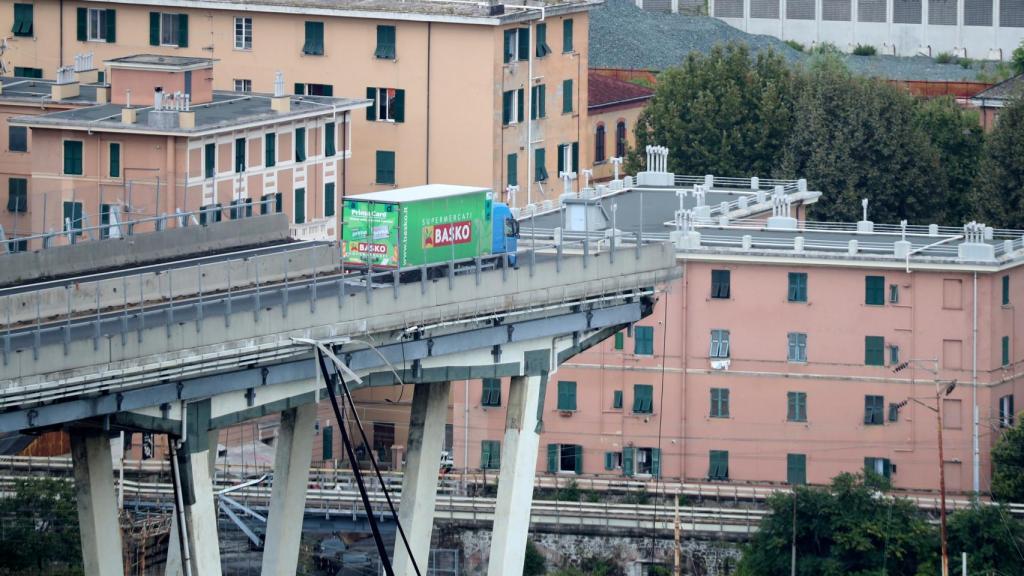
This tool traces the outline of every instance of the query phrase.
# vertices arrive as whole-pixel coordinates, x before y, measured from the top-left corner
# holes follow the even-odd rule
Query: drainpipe
[[[470,425],[469,420],[470,416],[469,401],[469,380],[464,380],[464,387],[465,391],[464,406],[464,464],[463,468],[468,471],[469,469],[468,461],[469,455],[470,431]]]
[[[978,328],[978,309],[977,300],[978,290],[977,286],[978,278],[976,270],[973,275],[972,320],[972,422],[972,487],[976,498],[980,491],[980,459],[979,436],[979,409],[977,401],[977,350]]]

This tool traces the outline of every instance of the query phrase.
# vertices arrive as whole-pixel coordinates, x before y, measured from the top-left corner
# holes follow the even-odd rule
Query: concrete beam
[[[296,571],[300,540],[304,515],[309,469],[311,460],[314,425],[317,405],[310,403],[282,412],[275,457],[274,475],[261,573],[265,576],[277,576],[294,575]]]
[[[406,459],[402,489],[402,503],[399,510],[399,521],[404,530],[412,549],[412,553],[421,574],[425,574],[427,570],[437,491],[440,460],[448,414],[448,405],[451,382],[415,385],[408,437]],[[412,576],[417,573],[399,534],[395,536],[394,567],[396,576]]]
[[[115,491],[110,440],[103,432],[92,430],[75,430],[70,434],[70,438],[84,568],[86,574],[100,576],[123,576],[121,533]]]
[[[489,576],[522,575],[525,558],[526,543],[528,534],[539,441],[538,410],[542,383],[546,383],[547,373],[536,376],[526,376],[512,377],[506,419],[506,427],[502,445],[498,492],[488,568]]]

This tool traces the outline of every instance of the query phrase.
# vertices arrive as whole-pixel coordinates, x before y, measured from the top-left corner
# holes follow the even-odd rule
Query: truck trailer
[[[376,269],[416,267],[455,260],[508,253],[509,264],[514,265],[519,227],[507,204],[493,201],[493,193],[490,189],[453,185],[432,184],[357,195],[344,198],[342,217],[342,260],[347,265]]]

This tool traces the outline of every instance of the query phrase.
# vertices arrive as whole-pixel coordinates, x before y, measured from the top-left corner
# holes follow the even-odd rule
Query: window
[[[332,121],[324,124],[324,153],[326,157],[332,157],[336,155],[336,125]]]
[[[1008,306],[1010,303],[1010,279],[1009,275],[1004,275],[1001,279],[1002,297],[1001,302],[1003,306]]]
[[[567,472],[582,473],[583,450],[582,446],[569,444],[547,444],[547,471],[550,473]]]
[[[305,188],[296,188],[294,191],[294,209],[293,220],[295,224],[300,224],[305,223],[306,220],[305,199],[306,201]]]
[[[571,161],[571,165],[568,170],[572,172],[578,173],[579,161],[578,146],[578,142],[574,142],[570,144],[560,144],[557,149],[558,157],[557,171],[559,176],[563,173],[567,171],[566,164],[567,158]]]
[[[728,418],[730,414],[729,409],[729,389],[725,388],[711,388],[710,393],[711,396],[710,417],[717,418]]]
[[[605,470],[610,471],[623,468],[623,452],[605,452]]]
[[[807,401],[805,392],[792,392],[787,392],[787,421],[796,422],[807,422]]]
[[[962,309],[962,279],[947,279],[942,280],[943,290],[943,300],[942,305],[943,309],[950,309],[957,310]]]
[[[604,124],[598,124],[595,134],[595,155],[594,162],[602,162],[607,158],[605,157],[606,131]]]
[[[251,79],[234,79],[233,83],[235,92],[246,92],[244,93],[252,92],[252,83]]]
[[[998,424],[1000,428],[1006,428],[1014,426],[1015,420],[1014,397],[1013,393],[999,398],[999,409]]]
[[[807,335],[804,333],[790,333],[787,335],[788,343],[788,351],[787,360],[790,362],[800,362],[802,363],[807,361],[806,351],[807,341]]]
[[[15,178],[13,177],[8,179],[8,194],[7,211],[17,213],[23,213],[27,212],[27,178]]]
[[[100,226],[99,235],[101,239],[109,238],[110,234],[111,214],[111,204],[100,204]]]
[[[885,280],[884,276],[865,276],[865,304],[870,305],[884,305],[884,292]]]
[[[240,219],[252,216],[252,199],[238,199],[231,201],[229,211],[230,218],[233,220]]]
[[[246,140],[244,137],[235,139],[234,151],[235,155],[234,169],[236,173],[246,172]]]
[[[874,474],[887,479],[890,479],[893,472],[895,472],[895,467],[891,464],[890,460],[886,458],[866,457],[864,460],[865,475]]]
[[[865,336],[865,365],[876,366],[883,366],[885,358],[884,349],[885,351],[884,337],[876,336]]]
[[[888,416],[887,420],[890,422],[898,422],[899,418],[899,412],[901,408],[900,403],[889,403],[888,408]]]
[[[632,409],[633,413],[649,414],[653,413],[653,386],[644,384],[634,384],[634,401]]]
[[[568,53],[573,52],[573,19],[567,19],[563,21],[563,53]]]
[[[379,59],[388,59],[392,60],[396,59],[396,27],[392,25],[377,25],[377,44],[375,52],[375,57]]]
[[[620,411],[623,407],[623,390],[615,390],[613,393],[613,399],[612,408]]]
[[[336,184],[333,182],[329,182],[324,184],[324,217],[333,217],[336,213],[336,201],[335,197],[336,189]]]
[[[67,175],[83,175],[83,141],[66,140],[63,144],[63,173]]]
[[[1003,336],[1001,340],[1001,365],[1005,367],[1010,365],[1010,340],[1009,336]]]
[[[573,381],[559,381],[557,389],[557,409],[561,411],[573,411],[577,410],[576,391],[577,383]]]
[[[234,17],[234,48],[238,50],[252,50],[252,17]]]
[[[200,209],[200,225],[206,225],[207,223],[222,222],[222,205],[218,203],[202,206]]]
[[[265,167],[273,167],[276,163],[276,133],[271,132],[266,134],[264,140],[264,146],[265,156],[264,163]]]
[[[726,299],[730,298],[731,271],[727,270],[711,270],[711,277],[712,284],[711,293],[711,298],[716,299]]]
[[[333,85],[329,84],[307,83],[294,83],[294,94],[302,96],[333,96]]]
[[[627,143],[627,138],[626,125],[625,121],[620,120],[616,125],[616,139],[615,143],[616,147],[615,152],[616,157],[623,158],[625,155]]]
[[[101,9],[80,7],[76,9],[77,19],[77,40],[112,43],[116,41],[116,11],[112,9]]]
[[[518,186],[518,157],[516,153],[507,154],[507,186]]]
[[[63,232],[74,231],[75,236],[81,235],[83,226],[83,204],[80,202],[63,202]]]
[[[283,211],[283,197],[282,193],[272,193],[270,194],[266,194],[261,197],[261,202],[260,213],[265,215],[271,213],[279,213]]]
[[[38,68],[24,67],[14,67],[14,77],[30,78],[43,79],[43,73],[42,69]]]
[[[884,397],[879,395],[866,395],[865,400],[864,425],[882,425],[884,422]]]
[[[34,6],[31,4],[20,4],[16,3],[14,6],[14,20],[12,30],[14,36],[25,37],[29,37],[33,36],[34,18]]]
[[[503,125],[509,125],[518,123],[524,121],[524,89],[510,90],[503,93],[502,119]]]
[[[527,60],[529,55],[529,28],[516,28],[504,31],[503,60],[505,64],[518,60]]]
[[[215,177],[216,173],[215,165],[216,161],[216,143],[209,143],[204,146],[204,172],[205,178],[211,178]]]
[[[654,448],[637,448],[635,451],[635,457],[636,465],[635,472],[639,475],[650,475],[656,477],[660,476],[660,462],[661,458],[660,449]]]
[[[801,485],[806,484],[806,454],[787,454],[787,483],[793,485]]]
[[[376,183],[381,184],[395,184],[396,179],[395,172],[395,152],[391,151],[376,151]]]
[[[150,12],[150,45],[157,46],[169,46],[188,47],[188,15],[156,12]]]
[[[894,365],[900,363],[900,351],[899,346],[890,344],[889,347],[889,357],[890,365]]]
[[[119,178],[121,175],[121,144],[117,142],[111,142],[108,146],[108,160],[109,158],[108,173],[109,177],[114,178]]]
[[[535,172],[534,176],[536,181],[541,182],[548,180],[548,173],[546,169],[546,152],[544,148],[538,148],[534,150],[535,160],[534,158],[535,169],[534,167]]]
[[[624,346],[624,335],[621,331],[614,334],[614,350],[623,350]]]
[[[372,88],[367,88],[367,99],[371,100],[371,105],[367,110],[367,120],[372,121],[393,122],[404,123],[404,110],[405,90],[390,88]]]
[[[488,407],[501,407],[501,383],[500,379],[494,378],[484,378],[482,381],[482,392],[481,405]]]
[[[573,79],[565,79],[562,84],[562,110],[563,114],[572,113],[574,108],[573,103]]]
[[[305,21],[305,38],[303,46],[302,53],[308,55],[324,55],[324,26],[323,22]]]
[[[896,284],[889,284],[889,301],[891,304],[895,304],[899,303],[899,286]]]
[[[708,478],[712,480],[726,480],[729,478],[728,467],[728,451],[714,450],[709,450],[709,469]]]
[[[634,329],[634,353],[638,355],[654,355],[654,328],[647,326],[636,326]]]
[[[11,152],[28,152],[27,131],[27,127],[19,126],[10,126],[8,130],[8,150]]]
[[[546,117],[546,85],[541,84],[531,88],[531,119],[533,120]]]
[[[789,302],[807,302],[807,273],[802,273],[790,272],[788,275],[788,292],[787,296]]]
[[[711,342],[709,356],[711,358],[730,358],[730,335],[729,330],[715,329],[711,331]]]
[[[500,455],[501,449],[499,441],[485,440],[481,442],[481,458],[480,469],[500,469]]]
[[[537,58],[541,58],[551,53],[551,49],[547,43],[546,36],[547,27],[546,23],[538,23],[536,26],[536,51],[535,53]]]
[[[329,425],[325,425],[322,430],[322,460],[329,460],[333,459],[333,428]]]
[[[306,129],[302,127],[295,128],[294,139],[295,157],[294,155],[295,162],[304,162],[306,159]]]

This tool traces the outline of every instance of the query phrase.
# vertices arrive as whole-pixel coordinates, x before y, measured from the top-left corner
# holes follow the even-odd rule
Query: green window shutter
[[[563,21],[563,53],[568,53],[573,51],[573,19],[567,19]]]
[[[634,353],[638,355],[652,355],[654,352],[654,328],[647,326],[636,326],[634,329]]]
[[[573,411],[577,410],[576,391],[577,383],[573,381],[558,381],[558,389],[557,410]]]
[[[121,155],[121,144],[114,142],[109,144],[109,176],[112,178],[116,178],[120,177]]]
[[[296,95],[305,95],[305,83],[294,83],[293,92]]]
[[[614,470],[614,466],[615,454],[614,452],[605,452],[604,457],[604,470],[609,471]]]
[[[101,239],[108,238],[109,236],[109,228],[105,227],[110,224],[110,204],[101,204],[100,209],[100,227],[99,234]]]
[[[296,188],[294,192],[294,222],[297,224],[301,224],[306,221],[305,200],[305,188]]]
[[[379,184],[395,184],[395,153],[392,151],[376,151],[376,182]]]
[[[216,172],[215,169],[216,145],[212,143],[204,145],[204,172],[206,178],[213,178]]]
[[[370,100],[371,104],[367,109],[367,121],[376,121],[377,117],[377,108],[376,103],[377,89],[369,86],[366,90],[366,98]]]
[[[621,331],[614,334],[614,350],[622,350],[624,347],[624,335]]]
[[[661,471],[661,450],[658,448],[652,448],[651,451],[651,475],[656,478],[660,477]]]
[[[558,471],[559,459],[559,445],[555,444],[547,444],[547,471],[550,473],[555,473]]]
[[[563,81],[562,90],[563,91],[562,108],[562,113],[569,113],[573,112],[573,79],[567,79]]]
[[[885,280],[884,276],[865,276],[865,304],[870,305],[884,305],[885,289]]]
[[[295,162],[304,162],[306,159],[306,130],[303,126],[295,129],[294,137],[295,141],[294,145],[295,147]]]
[[[572,166],[571,170],[578,174],[579,172],[579,143],[574,141],[571,145],[571,156]]]
[[[336,153],[336,136],[335,123],[329,122],[324,125],[325,151],[325,156],[330,157],[334,156]]]
[[[632,411],[635,413],[646,413],[648,414],[653,412],[653,386],[642,384],[634,384],[634,401]]]
[[[274,205],[276,214],[283,212],[283,194],[279,192],[274,194],[275,205]]]
[[[806,484],[806,455],[802,454],[787,454],[787,483],[793,485],[802,485]]]
[[[525,118],[524,114],[525,104],[525,89],[517,89],[517,96],[516,100],[517,104],[517,122],[522,123]]]
[[[265,136],[265,161],[264,163],[265,167],[273,167],[276,163],[276,133],[267,133]]]
[[[623,390],[615,390],[613,394],[613,409],[622,409],[623,405]]]
[[[518,38],[518,59],[522,61],[528,60],[530,47],[530,28],[519,28],[517,36]]]
[[[531,88],[530,100],[531,104],[530,109],[530,116],[531,120],[536,120],[538,117],[538,85]]]
[[[106,9],[104,14],[106,27],[106,35],[105,39],[107,43],[116,43],[116,10],[112,9]]]
[[[160,12],[149,12],[149,44],[152,46],[160,46]]]
[[[323,22],[305,21],[305,39],[302,52],[308,55],[323,55],[324,51],[324,38],[323,40],[324,27]]]
[[[560,179],[562,174],[565,170],[565,152],[566,144],[560,144],[557,148],[557,175]]]
[[[513,96],[513,91],[504,91],[502,97],[502,124],[507,125],[511,123],[512,116]]]
[[[711,270],[711,279],[712,285],[711,298],[716,299],[726,299],[730,298],[731,292],[731,270]]]
[[[325,426],[322,431],[322,460],[329,460],[333,459],[333,430],[331,426]]]
[[[504,30],[503,57],[503,63],[509,63],[513,58],[513,37],[515,34],[515,30]]]
[[[546,40],[546,35],[547,27],[546,23],[539,23],[536,27],[536,57],[540,58],[545,56],[551,52]]]
[[[1010,279],[1009,275],[1004,275],[1001,280],[1002,294],[1002,305],[1006,306],[1010,304]]]
[[[375,57],[379,59],[396,59],[396,30],[395,26],[381,25],[377,27],[377,46],[375,52]]]
[[[535,158],[535,180],[539,182],[547,181],[548,175],[546,168],[546,150],[543,148],[538,148],[534,150]]]
[[[23,213],[27,211],[27,179],[23,178],[8,178],[9,194],[7,208],[9,212]]]
[[[79,141],[65,141],[63,146],[64,158],[63,166],[64,168],[64,174],[73,175],[81,175],[83,172],[83,142]]]
[[[323,84],[322,87],[322,96],[333,97],[333,84]]]
[[[538,96],[539,112],[539,117],[542,118],[546,117],[546,85],[542,84],[537,86],[539,97]]]
[[[865,336],[865,365],[884,366],[884,337],[876,336]]]
[[[77,41],[87,41],[87,18],[88,10],[84,7],[80,7],[76,9],[76,23]]]
[[[623,447],[623,474],[626,476],[634,476],[634,453],[635,449],[632,447]]]
[[[481,405],[489,407],[497,407],[501,406],[501,383],[500,379],[494,378],[484,378],[482,382],[482,392]]]
[[[518,185],[517,153],[507,154],[507,185],[512,186]]]
[[[1001,366],[1009,366],[1011,362],[1010,361],[1010,336],[1003,336],[1001,340],[1002,355],[1001,360]]]
[[[880,425],[884,423],[883,418],[884,397],[876,395],[865,395],[864,422],[865,425]]]
[[[336,212],[336,205],[335,196],[336,184],[332,182],[325,184],[324,203],[324,217],[333,217]]]
[[[807,274],[790,272],[788,276],[789,283],[788,288],[788,301],[793,302],[807,302]]]
[[[899,418],[899,414],[900,406],[898,403],[890,403],[888,411],[888,422],[898,422]]]
[[[392,106],[392,117],[396,123],[403,123],[405,119],[405,89],[395,89],[395,97]]]
[[[265,215],[271,213],[271,204],[273,201],[272,195],[266,194],[261,197],[260,206],[260,214]]]
[[[34,6],[31,4],[14,4],[14,20],[12,30],[14,36],[29,37],[33,36],[34,22]],[[80,8],[79,12],[86,9]],[[80,41],[85,38],[79,38]]]
[[[246,138],[235,138],[235,172],[240,173],[246,171]]]
[[[188,47],[188,42],[189,38],[188,31],[188,14],[178,14],[178,47]]]
[[[483,440],[485,441],[481,441],[481,448],[480,469],[488,469],[490,464],[491,446],[490,441]]]
[[[574,465],[574,472],[577,474],[582,474],[583,468],[583,447],[580,445],[575,445],[573,446],[575,458]]]

